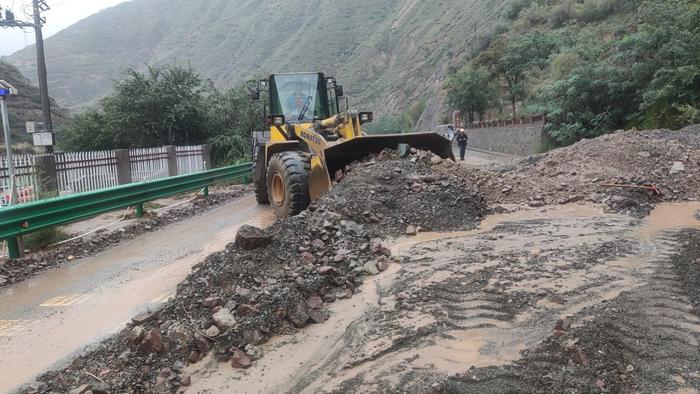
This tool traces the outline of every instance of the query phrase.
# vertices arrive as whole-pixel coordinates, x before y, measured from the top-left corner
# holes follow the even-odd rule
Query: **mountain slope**
[[[51,91],[61,102],[74,108],[90,104],[110,90],[112,80],[118,79],[126,67],[142,68],[145,64],[186,63],[220,86],[228,86],[272,72],[320,70],[338,77],[354,103],[381,113],[393,113],[404,110],[418,100],[439,101],[439,83],[451,62],[458,63],[472,45],[474,22],[478,22],[479,34],[490,30],[498,15],[512,0],[443,0],[436,2],[412,0],[291,0],[264,2],[249,0],[132,0],[92,16],[48,39],[46,46]],[[28,75],[34,63],[33,48],[27,48],[8,58]]]
[[[30,121],[42,121],[41,103],[39,90],[28,79],[23,76],[17,68],[10,64],[0,61],[0,80],[5,80],[18,90],[18,95],[10,97],[7,101],[8,110],[13,138],[13,146],[17,143],[29,143],[30,139],[29,135],[25,131],[25,122]],[[52,118],[54,123],[58,124],[62,121],[66,114],[65,110],[57,106],[52,99]]]

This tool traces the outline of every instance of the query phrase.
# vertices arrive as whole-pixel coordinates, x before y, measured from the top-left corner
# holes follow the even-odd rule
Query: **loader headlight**
[[[360,112],[359,115],[359,119],[361,124],[368,123],[373,121],[373,113],[371,112]]]
[[[275,126],[279,127],[283,126],[286,122],[284,115],[270,115],[268,118],[270,123]]]

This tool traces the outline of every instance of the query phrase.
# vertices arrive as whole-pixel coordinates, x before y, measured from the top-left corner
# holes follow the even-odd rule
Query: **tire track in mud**
[[[550,336],[542,345],[526,353],[524,358],[509,366],[470,371],[465,375],[453,377],[440,386],[439,391],[492,393],[505,391],[538,393],[569,392],[585,392],[696,393],[700,388],[700,316],[697,311],[700,306],[699,288],[700,268],[700,230],[663,232],[652,242],[656,248],[655,258],[651,261],[653,271],[642,286],[624,292],[614,300],[583,310],[572,318],[573,322],[583,321],[582,325],[573,329],[561,337]]]

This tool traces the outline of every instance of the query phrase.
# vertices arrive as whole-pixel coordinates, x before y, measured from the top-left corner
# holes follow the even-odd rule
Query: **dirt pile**
[[[567,203],[584,200],[604,204],[614,211],[645,215],[655,203],[662,201],[700,200],[700,126],[693,126],[677,132],[663,130],[636,132],[619,132],[590,140],[584,140],[572,146],[533,156],[511,165],[495,166],[485,170],[472,170],[468,175],[492,203],[525,203],[535,207],[546,205]],[[657,195],[653,190],[628,186],[651,186],[655,186],[662,195]]]
[[[364,275],[375,275],[388,268],[393,261],[389,249],[382,245],[379,236],[404,232],[409,225],[445,229],[452,223],[461,228],[474,227],[485,211],[483,200],[468,182],[449,175],[451,164],[426,153],[416,151],[411,158],[399,159],[388,152],[353,167],[328,195],[299,216],[278,221],[267,231],[246,227],[241,229],[235,243],[228,246],[225,251],[210,256],[178,287],[177,294],[159,310],[139,315],[121,332],[75,360],[65,370],[50,372],[40,378],[41,383],[24,390],[28,392],[64,392],[87,385],[92,389],[113,392],[173,392],[190,383],[190,377],[183,374],[184,367],[208,356],[230,364],[232,368],[246,368],[262,355],[259,346],[272,336],[291,332],[311,323],[321,323],[328,318],[327,305],[339,299],[352,297]],[[432,211],[429,219],[421,218],[421,212],[437,202],[446,207]],[[390,201],[389,196],[397,205],[393,209]],[[376,192],[370,194],[363,185]]]
[[[168,210],[161,214],[152,213],[135,223],[114,231],[102,230],[91,236],[77,239],[44,251],[29,254],[25,257],[0,263],[0,287],[10,285],[24,280],[42,271],[60,266],[76,259],[92,255],[127,240],[135,238],[145,233],[155,231],[164,226],[198,214],[250,193],[250,187],[236,185],[212,191],[209,197],[196,199],[184,207]]]
[[[377,224],[382,233],[393,235],[422,231],[461,230],[471,228],[476,220],[481,217],[486,210],[485,200],[471,183],[460,171],[460,167],[450,160],[443,160],[429,152],[411,149],[404,152],[405,159],[400,159],[397,152],[386,150],[361,162],[356,162],[346,168],[353,175],[345,179],[341,174],[339,187],[334,187],[328,196],[321,200],[315,206],[323,210],[336,210],[356,222],[372,225]]]

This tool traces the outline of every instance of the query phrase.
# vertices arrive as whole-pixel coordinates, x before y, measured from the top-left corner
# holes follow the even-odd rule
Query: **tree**
[[[467,117],[469,122],[474,122],[477,114],[481,119],[488,109],[496,103],[497,91],[486,70],[482,68],[473,68],[468,66],[463,68],[455,74],[451,75],[445,82],[445,88],[447,92],[448,105],[459,110],[463,116]]]
[[[60,130],[59,140],[60,148],[74,150],[93,150],[152,147],[167,145],[193,145],[207,143],[212,144],[212,158],[215,163],[230,163],[249,155],[251,142],[250,131],[263,128],[260,104],[252,102],[247,85],[221,92],[209,81],[202,80],[193,70],[175,65],[160,68],[150,67],[143,73],[133,70],[127,70],[124,79],[115,83],[113,93],[101,100],[97,106],[70,117]]]
[[[516,117],[516,107],[518,102],[523,100],[527,91],[527,73],[535,69],[547,67],[549,56],[556,46],[556,42],[551,35],[536,30],[510,40],[504,35],[497,38],[488,50],[476,59],[476,65],[489,68],[493,74],[498,76],[504,80],[512,111],[512,116]]]

